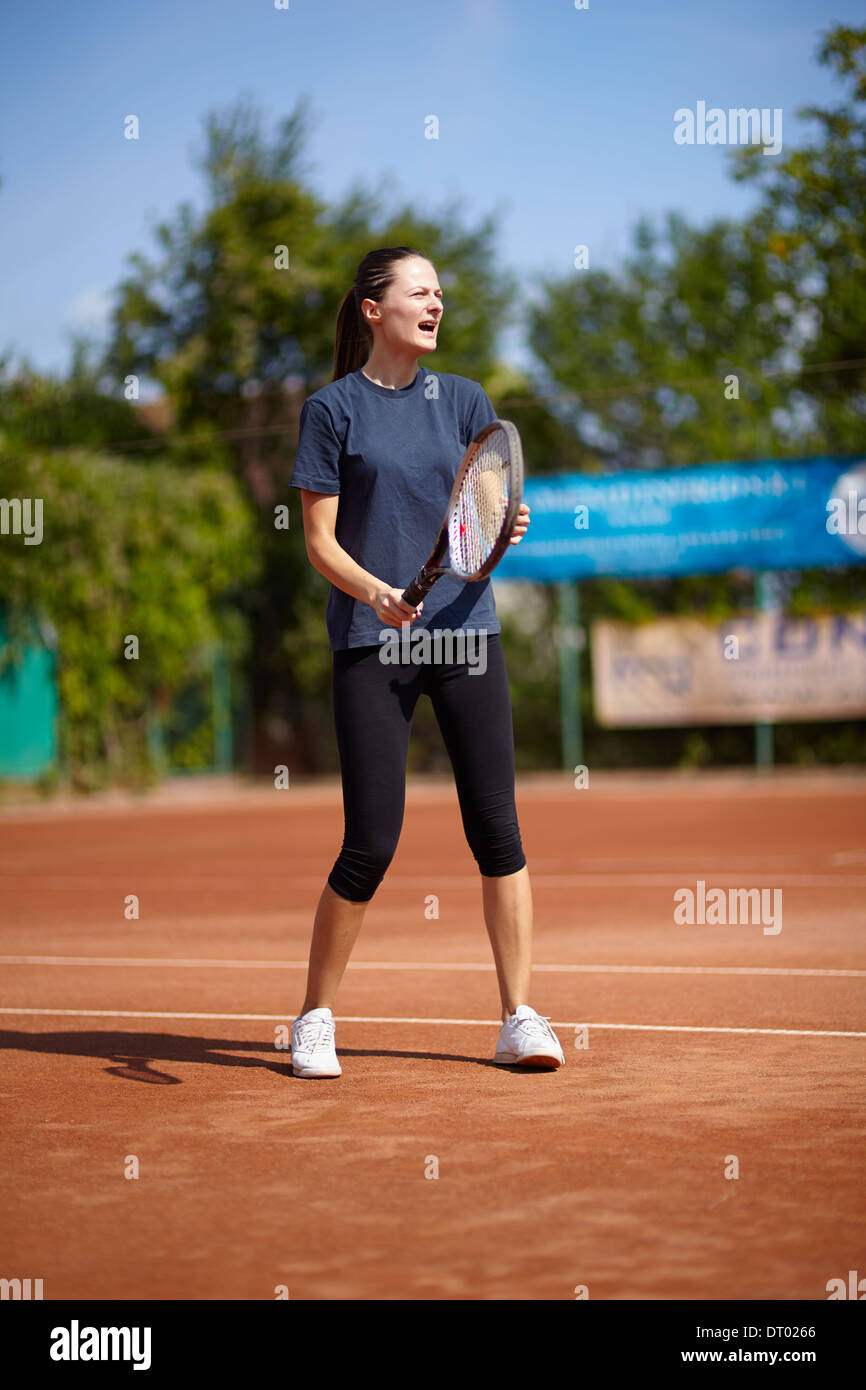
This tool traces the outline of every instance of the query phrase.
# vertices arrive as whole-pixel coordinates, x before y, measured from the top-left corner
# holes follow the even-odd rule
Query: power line
[[[514,397],[502,399],[499,403],[507,406],[543,403],[547,401],[568,400],[577,403],[600,397],[625,396],[667,390],[680,391],[694,387],[720,385],[720,376],[716,375],[711,377],[695,378],[651,384],[636,384],[625,388],[617,386],[604,388],[597,388],[587,391],[562,392],[531,397]],[[751,372],[747,369],[731,367],[726,374],[733,374],[746,377],[798,376],[808,373],[824,373],[833,371],[852,370],[866,366],[866,358],[802,366],[795,368],[770,368],[758,373]]]
[[[289,425],[278,425],[254,427],[241,427],[215,432],[200,441],[204,446],[216,440],[226,440],[263,437],[282,434],[293,435],[297,434],[298,425],[294,423]],[[184,443],[197,437],[191,432],[184,434],[160,434],[148,439],[117,442],[112,442],[109,447],[114,450],[139,448],[150,449],[164,448],[168,444]]]
[[[717,376],[694,378],[679,381],[596,388],[590,391],[562,392],[533,396],[506,397],[499,400],[499,405],[508,407],[546,403],[553,401],[570,401],[575,404],[594,399],[644,394],[664,390],[680,391],[702,386],[718,386],[721,379]],[[796,376],[858,369],[866,366],[866,358],[808,365],[793,368],[769,368],[757,373],[741,368],[731,368],[727,374],[749,377]],[[297,436],[297,421],[286,425],[239,427],[215,432],[200,442],[204,444],[217,440],[239,440],[280,435]],[[118,442],[106,446],[114,450],[159,449],[171,444],[186,443],[194,438],[192,433],[171,435],[161,434],[149,439]]]

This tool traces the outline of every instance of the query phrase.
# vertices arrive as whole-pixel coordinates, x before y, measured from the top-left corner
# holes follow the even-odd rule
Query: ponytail
[[[372,342],[371,331],[361,315],[357,291],[354,284],[343,297],[337,315],[335,350],[334,357],[334,381],[355,371],[367,360]]]
[[[357,370],[367,361],[373,341],[372,332],[361,312],[361,305],[364,299],[380,300],[393,279],[395,262],[409,257],[422,255],[411,247],[402,246],[394,248],[384,248],[372,251],[359,264],[354,283],[342,300],[337,314],[333,382]]]

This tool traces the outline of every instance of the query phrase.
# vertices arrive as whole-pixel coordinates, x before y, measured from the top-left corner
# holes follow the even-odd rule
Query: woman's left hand
[[[528,528],[530,521],[530,507],[525,503],[521,503],[519,509],[518,516],[508,543],[513,544],[517,544],[522,539]]]

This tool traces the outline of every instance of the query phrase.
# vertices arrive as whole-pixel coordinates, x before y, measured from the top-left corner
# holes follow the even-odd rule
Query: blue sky
[[[796,145],[804,132],[794,113],[805,103],[834,103],[839,89],[813,58],[820,32],[836,23],[862,24],[862,4],[836,0],[831,11],[802,0],[732,0],[723,6],[700,0],[589,0],[589,9],[576,11],[573,0],[447,0],[426,6],[403,0],[292,0],[280,11],[271,0],[161,0],[130,6],[111,0],[6,0],[0,58],[0,249],[5,281],[0,347],[46,371],[67,368],[70,329],[96,332],[131,251],[155,252],[151,229],[186,199],[201,208],[203,190],[190,155],[202,145],[203,116],[248,95],[259,104],[268,129],[305,94],[311,99],[310,182],[322,198],[339,197],[358,177],[432,213],[459,197],[469,220],[498,209],[500,262],[514,269],[528,290],[536,273],[570,274],[575,244],[589,246],[591,267],[617,268],[637,216],[676,209],[696,222],[747,212],[755,193],[730,181],[725,147],[676,145],[673,138],[675,108],[697,106],[782,108],[784,147]],[[140,117],[140,141],[123,139],[123,119],[131,112]],[[520,340],[511,333],[502,344],[507,359],[522,361]],[[424,139],[424,120],[438,116],[439,140]]]

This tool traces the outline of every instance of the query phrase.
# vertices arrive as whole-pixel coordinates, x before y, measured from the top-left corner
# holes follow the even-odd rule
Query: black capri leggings
[[[333,653],[333,704],[342,778],[345,821],[343,845],[327,881],[336,894],[358,903],[372,899],[396,851],[404,815],[407,754],[413,713],[421,693],[428,693],[453,767],[465,836],[482,874],[494,877],[512,874],[526,865],[515,807],[513,728],[509,687],[499,634],[488,634],[478,639],[486,644],[486,667],[469,645],[463,661],[430,660],[429,664],[384,664],[377,644]],[[443,654],[439,638],[430,638],[428,650],[435,657]]]

